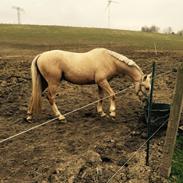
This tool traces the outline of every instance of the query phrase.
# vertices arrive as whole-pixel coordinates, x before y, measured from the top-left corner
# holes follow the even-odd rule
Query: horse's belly
[[[78,72],[79,73],[75,72],[70,72],[62,74],[64,75],[64,79],[72,83],[77,84],[93,84],[95,83],[95,79],[93,74]]]

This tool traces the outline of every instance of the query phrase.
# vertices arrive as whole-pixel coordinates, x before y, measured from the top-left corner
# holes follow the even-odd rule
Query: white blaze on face
[[[151,82],[152,74],[147,74],[149,75],[144,75],[141,85],[141,90],[148,95],[150,94],[151,86]]]
[[[145,101],[145,100],[150,93],[151,87],[151,74],[147,75],[144,75],[142,79],[141,83],[136,83],[135,85],[135,89],[139,98],[142,102]]]

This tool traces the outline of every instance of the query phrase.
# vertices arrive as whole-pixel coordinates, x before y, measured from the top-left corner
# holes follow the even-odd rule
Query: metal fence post
[[[148,109],[147,124],[147,140],[148,138],[147,142],[146,157],[146,164],[148,167],[149,163],[149,155],[150,141],[151,131],[150,133],[151,123],[151,116],[152,102],[153,96],[154,86],[154,82],[155,70],[156,64],[157,63],[153,62],[152,69],[152,75],[151,86],[151,90],[150,95],[148,99]]]

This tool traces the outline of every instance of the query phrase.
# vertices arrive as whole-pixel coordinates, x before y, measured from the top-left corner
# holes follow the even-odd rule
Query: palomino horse
[[[84,84],[97,84],[98,86],[99,101],[97,105],[97,111],[102,117],[106,115],[103,110],[102,103],[102,99],[104,95],[104,91],[110,95],[110,107],[109,109],[111,117],[116,117],[115,94],[107,81],[117,75],[122,74],[128,75],[132,80],[135,86],[136,94],[139,96],[140,100],[143,100],[144,96],[148,94],[150,90],[151,75],[144,75],[142,71],[138,65],[133,61],[122,55],[104,48],[97,48],[85,53],[76,53],[64,51],[54,50],[45,52],[37,56],[33,61],[31,66],[32,80],[32,94],[29,105],[27,114],[28,114],[27,120],[30,121],[32,118],[33,112],[38,113],[41,108],[41,100],[42,92],[48,87],[48,92],[47,97],[52,109],[55,116],[60,120],[64,120],[66,118],[59,111],[55,102],[55,98],[57,89],[61,80],[63,79],[72,83],[81,85]]]

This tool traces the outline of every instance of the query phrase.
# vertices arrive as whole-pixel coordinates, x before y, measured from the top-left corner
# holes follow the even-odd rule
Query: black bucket
[[[170,112],[170,106],[169,104],[161,103],[152,103],[151,118],[151,132],[155,131],[158,127],[159,128],[165,121],[167,124],[169,116]],[[147,124],[148,110],[148,106],[147,104],[144,108],[145,117],[145,121]]]

